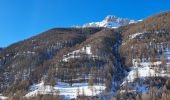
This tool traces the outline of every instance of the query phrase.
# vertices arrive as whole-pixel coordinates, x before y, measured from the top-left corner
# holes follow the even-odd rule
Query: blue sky
[[[0,0],[0,47],[5,47],[11,44],[21,40],[26,39],[54,27],[67,27],[75,25],[82,25],[82,24],[94,21],[98,21],[102,20],[105,16],[110,15],[114,15],[131,19],[135,19],[136,20],[145,18],[150,15],[164,11],[166,11],[170,10],[170,0]]]

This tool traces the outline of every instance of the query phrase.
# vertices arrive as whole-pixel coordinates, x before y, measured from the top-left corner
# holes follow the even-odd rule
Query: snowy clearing
[[[76,83],[72,85],[72,88],[68,83],[58,82],[58,84],[53,87],[48,85],[44,85],[44,84],[43,80],[41,83],[33,85],[30,88],[30,92],[24,96],[28,98],[31,97],[36,96],[38,94],[47,94],[60,95],[65,97],[65,99],[75,99],[77,96],[79,92],[79,95],[82,95],[83,94],[87,96],[94,96],[99,94],[105,90],[105,86],[101,85],[95,85],[91,87],[89,87],[87,83]]]
[[[84,53],[88,55],[92,55],[91,46],[89,45],[86,46],[78,50],[73,51],[69,53],[68,54],[63,56],[63,60],[64,62],[68,62],[70,60],[68,59],[75,58],[79,58],[80,57],[80,53]]]

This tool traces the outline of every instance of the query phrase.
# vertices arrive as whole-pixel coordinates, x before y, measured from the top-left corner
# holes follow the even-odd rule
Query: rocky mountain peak
[[[94,22],[88,23],[82,26],[85,27],[101,27],[112,28],[116,28],[120,26],[126,25],[129,24],[138,22],[134,20],[130,20],[126,18],[120,18],[116,16],[110,15],[109,15],[104,18],[105,19],[100,22]]]

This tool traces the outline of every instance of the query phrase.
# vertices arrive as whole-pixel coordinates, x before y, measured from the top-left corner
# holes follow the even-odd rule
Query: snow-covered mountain
[[[0,100],[6,100],[12,98],[17,98],[33,100],[38,98],[38,100],[68,100],[72,99],[85,100],[98,100],[96,99],[105,100],[128,100],[132,98],[136,100],[156,100],[155,98],[162,100],[170,100],[170,19],[170,12],[166,12],[152,16],[138,23],[140,20],[137,21],[120,18],[113,16],[107,16],[103,21],[99,22],[90,23],[80,27],[81,28],[53,28],[38,35],[11,45],[8,47],[0,49]],[[109,27],[107,28],[99,28],[101,27]],[[132,25],[131,23],[137,23]]]
[[[110,15],[108,16],[105,18],[103,18],[105,19],[100,22],[94,22],[88,23],[82,26],[85,27],[102,27],[113,28],[117,28],[117,27],[129,24],[138,22],[139,21],[132,20],[126,19],[128,18],[121,18],[114,16]]]

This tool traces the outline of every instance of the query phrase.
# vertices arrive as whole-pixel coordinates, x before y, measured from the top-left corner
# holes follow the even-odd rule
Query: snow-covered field
[[[74,98],[76,98],[79,93],[79,95],[83,95],[83,94],[87,96],[94,96],[100,94],[105,88],[105,86],[101,85],[95,85],[91,87],[87,86],[89,85],[85,83],[80,84],[82,83],[78,84],[73,84],[73,86],[72,87],[68,86],[68,87],[63,86],[65,87],[59,86],[58,86],[53,87],[57,90],[59,90],[60,95],[64,95],[65,97],[69,99]]]
[[[56,95],[58,94],[65,97],[65,99],[72,99],[76,98],[78,94],[81,95],[83,94],[87,96],[92,96],[92,95],[94,96],[100,94],[105,88],[105,86],[101,85],[95,85],[91,87],[89,87],[87,83],[76,83],[71,86],[68,83],[58,82],[58,84],[53,87],[48,85],[44,85],[44,84],[43,80],[41,83],[33,85],[30,88],[30,92],[24,96],[27,97],[32,97],[37,95],[38,94],[51,94]]]

